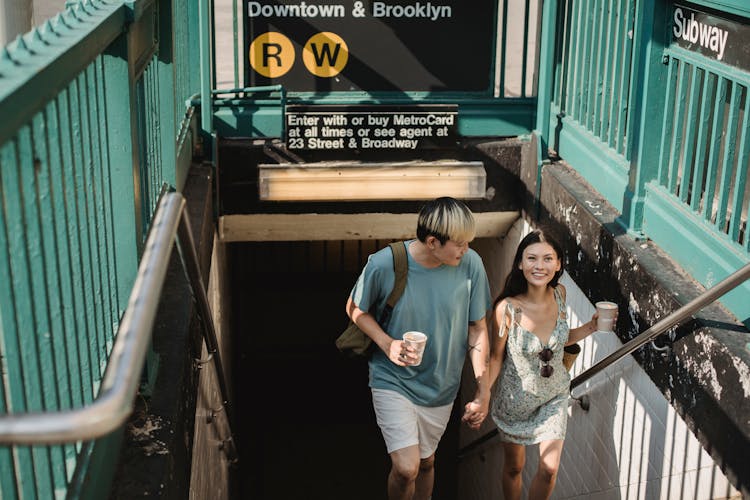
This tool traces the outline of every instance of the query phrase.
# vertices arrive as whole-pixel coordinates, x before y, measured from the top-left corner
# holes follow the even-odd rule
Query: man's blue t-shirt
[[[442,265],[436,268],[426,268],[417,263],[408,252],[410,241],[406,241],[408,260],[408,276],[405,290],[395,307],[385,331],[393,338],[401,339],[404,332],[413,330],[425,333],[428,337],[422,363],[415,367],[401,367],[391,362],[382,350],[376,349],[370,361],[370,388],[395,390],[417,405],[430,407],[446,405],[454,401],[459,387],[461,374],[467,351],[469,322],[483,319],[491,305],[490,290],[482,260],[476,252],[469,248],[457,266]],[[354,303],[362,310],[371,314],[378,320],[395,281],[392,251],[387,247],[371,255],[351,293]]]

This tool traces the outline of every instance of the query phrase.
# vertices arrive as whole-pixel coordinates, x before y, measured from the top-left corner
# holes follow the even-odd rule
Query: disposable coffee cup
[[[597,321],[597,330],[604,332],[612,332],[613,330],[614,320],[618,309],[618,305],[612,302],[606,301],[601,301],[596,303],[596,308],[599,315]]]
[[[414,348],[417,358],[415,362],[410,365],[412,366],[417,366],[421,364],[424,351],[426,345],[427,337],[424,333],[416,331],[410,331],[403,334],[403,342],[408,346]]]

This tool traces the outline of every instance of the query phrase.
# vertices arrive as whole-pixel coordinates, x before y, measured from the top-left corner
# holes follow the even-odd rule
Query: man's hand
[[[402,340],[392,339],[388,346],[388,350],[386,353],[391,361],[398,366],[408,366],[416,361],[416,354],[414,353],[414,349],[406,345]]]
[[[466,423],[468,427],[474,430],[478,430],[486,417],[488,413],[489,402],[483,402],[478,399],[468,402],[465,406],[465,411],[461,421]]]

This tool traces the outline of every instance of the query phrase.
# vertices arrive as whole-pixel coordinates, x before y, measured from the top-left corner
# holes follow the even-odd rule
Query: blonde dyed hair
[[[435,236],[443,245],[449,240],[461,242],[468,242],[474,239],[476,232],[476,225],[474,217],[469,208],[462,202],[450,197],[440,197],[425,204],[420,211],[418,218],[417,231],[417,237],[421,242],[425,242],[428,236]]]

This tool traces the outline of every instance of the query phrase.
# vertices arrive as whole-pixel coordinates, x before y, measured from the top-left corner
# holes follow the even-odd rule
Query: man
[[[485,269],[479,255],[467,246],[476,234],[474,217],[466,205],[452,198],[444,197],[428,202],[418,214],[417,239],[404,242],[408,258],[408,275],[404,292],[394,308],[385,329],[377,323],[395,280],[391,250],[386,247],[370,256],[347,302],[347,314],[378,346],[369,362],[369,380],[375,413],[391,459],[391,468],[388,479],[389,499],[430,499],[433,489],[435,451],[447,425],[460,383],[462,368],[468,351],[477,383],[475,400],[467,404],[463,418],[471,427],[477,427],[485,416],[479,403],[489,398],[487,385],[489,345],[485,315],[492,303]],[[402,342],[402,334],[408,331],[419,331],[427,334],[428,339],[421,364],[414,366],[417,357],[413,349]]]

